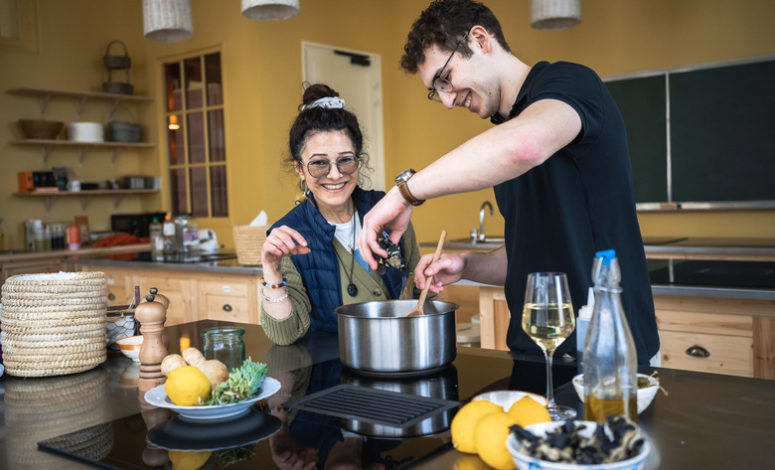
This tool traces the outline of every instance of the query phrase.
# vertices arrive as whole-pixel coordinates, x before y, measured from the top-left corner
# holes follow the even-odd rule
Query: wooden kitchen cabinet
[[[654,295],[654,301],[661,346],[661,366],[668,368],[759,378],[775,379],[775,301],[670,295]],[[506,337],[510,316],[503,288],[483,285],[480,289],[481,332],[481,348],[507,350]]]
[[[101,265],[77,265],[78,271],[105,271],[108,288],[109,304],[125,304],[133,296],[135,284],[140,286],[141,295],[147,295],[150,288],[155,287],[170,300],[165,326],[207,319],[259,324],[259,314],[258,277],[244,274],[226,274],[217,272],[162,269],[119,268]]]
[[[655,295],[654,301],[661,342],[662,367],[761,378],[775,379],[775,301],[685,296]]]

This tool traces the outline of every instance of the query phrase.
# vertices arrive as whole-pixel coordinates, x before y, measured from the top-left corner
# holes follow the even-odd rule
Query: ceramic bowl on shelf
[[[37,139],[52,140],[57,138],[64,125],[63,121],[52,121],[37,119],[20,119],[19,124],[26,139]]]
[[[122,338],[116,341],[116,343],[119,347],[120,351],[127,357],[131,359],[136,362],[139,362],[139,355],[143,342],[143,336],[138,334],[137,336],[133,336]]]
[[[639,373],[638,376],[638,381],[640,382],[644,379],[648,381],[648,385],[644,387],[639,386],[637,396],[637,410],[638,414],[644,411],[654,399],[659,388],[659,381],[654,377],[649,376],[645,374]],[[573,378],[572,382],[575,390],[581,401],[584,402],[584,395],[583,374],[579,374]]]

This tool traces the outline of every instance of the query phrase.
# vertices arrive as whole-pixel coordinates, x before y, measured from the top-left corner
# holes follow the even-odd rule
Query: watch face
[[[415,172],[411,169],[407,169],[403,171],[395,178],[395,183],[408,180]]]

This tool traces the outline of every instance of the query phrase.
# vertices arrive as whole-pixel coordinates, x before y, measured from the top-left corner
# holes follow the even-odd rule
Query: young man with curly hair
[[[658,359],[659,342],[649,278],[635,206],[632,172],[624,124],[616,104],[595,72],[584,66],[566,62],[525,64],[511,52],[496,16],[483,4],[470,0],[436,0],[424,10],[411,28],[400,64],[407,72],[417,74],[428,92],[428,99],[438,101],[448,108],[461,107],[496,125],[467,141],[419,171],[405,170],[396,179],[396,185],[366,216],[358,247],[366,260],[375,266],[372,254],[385,255],[376,238],[384,228],[392,229],[391,237],[397,239],[408,224],[414,206],[430,198],[493,187],[499,209],[505,220],[505,245],[492,252],[445,255],[435,264],[425,256],[415,269],[417,287],[423,287],[427,276],[435,276],[431,290],[438,293],[443,286],[464,279],[504,286],[511,317],[506,342],[512,351],[529,355],[540,355],[540,350],[521,329],[521,316],[527,273],[542,271],[567,272],[575,311],[586,301],[594,252],[614,247],[622,270],[622,303],[635,340],[639,365]],[[576,354],[575,333],[559,347],[555,355]]]

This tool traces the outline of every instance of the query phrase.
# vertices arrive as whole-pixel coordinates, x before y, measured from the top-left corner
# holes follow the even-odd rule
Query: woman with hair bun
[[[398,299],[409,272],[414,269],[420,257],[414,233],[410,226],[398,245],[407,270],[388,267],[384,270],[371,270],[361,257],[356,245],[364,214],[384,196],[385,192],[364,190],[358,184],[362,178],[361,169],[366,168],[367,156],[363,151],[363,137],[356,116],[345,108],[345,103],[334,90],[323,84],[314,84],[305,89],[299,113],[292,125],[289,137],[290,163],[298,175],[306,196],[304,200],[271,227],[262,249],[263,279],[260,323],[268,337],[276,344],[291,344],[311,331],[337,332],[336,307],[346,304],[376,300]]]

